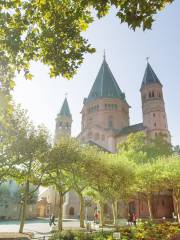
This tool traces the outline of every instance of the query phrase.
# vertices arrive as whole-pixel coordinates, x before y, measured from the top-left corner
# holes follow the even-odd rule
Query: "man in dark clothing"
[[[50,227],[53,223],[54,227],[56,225],[55,222],[55,216],[52,214],[49,221],[49,222]]]

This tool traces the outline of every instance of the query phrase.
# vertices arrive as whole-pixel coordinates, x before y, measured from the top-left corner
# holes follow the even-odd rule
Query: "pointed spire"
[[[141,89],[145,86],[156,83],[162,86],[162,85],[160,81],[153,70],[149,62],[149,56],[147,59],[147,65],[144,75],[143,80],[141,85]]]
[[[68,103],[67,98],[66,99],[67,94],[64,95],[66,95],[62,106],[59,114],[58,115],[60,116],[71,117],[71,115]]]
[[[88,97],[86,100],[86,101],[90,101],[99,98],[119,98],[123,100],[125,100],[125,95],[120,89],[106,61],[105,56],[105,52],[104,55],[103,62],[102,64],[99,71],[94,83],[92,87]]]
[[[106,52],[104,48],[104,52],[103,59],[106,60]]]

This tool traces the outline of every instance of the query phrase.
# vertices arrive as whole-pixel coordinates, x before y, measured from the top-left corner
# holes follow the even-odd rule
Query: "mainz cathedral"
[[[105,151],[115,153],[118,142],[119,143],[126,139],[129,134],[142,131],[147,135],[153,138],[160,133],[165,134],[169,143],[171,140],[170,133],[168,129],[167,119],[163,95],[163,86],[162,84],[153,70],[149,62],[147,64],[141,86],[140,87],[140,93],[142,104],[142,113],[143,119],[141,123],[130,125],[129,116],[129,110],[130,106],[126,99],[125,93],[122,92],[104,56],[103,61],[96,78],[93,84],[88,96],[84,98],[82,110],[81,131],[77,138],[80,142],[98,146]],[[62,136],[71,136],[71,131],[72,117],[68,103],[66,96],[56,120],[55,141]],[[157,218],[162,217],[171,217],[173,210],[173,203],[171,193],[163,193],[158,196],[154,196],[152,200],[153,210]],[[64,218],[77,218],[79,215],[79,200],[77,194],[74,192],[68,192],[65,197],[63,209],[64,213]],[[148,211],[147,202],[140,198],[137,199],[131,199],[127,207],[123,206],[122,202],[119,203],[124,211],[121,217],[126,216],[129,211],[135,210],[138,217],[148,217]],[[52,210],[56,208],[57,195],[51,187],[41,194],[41,197],[45,197],[51,206]],[[112,214],[110,206],[106,205],[104,208],[104,214],[109,216]]]

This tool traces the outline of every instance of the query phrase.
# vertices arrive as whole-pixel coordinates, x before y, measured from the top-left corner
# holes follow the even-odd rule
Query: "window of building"
[[[99,133],[96,133],[95,136],[95,140],[99,140]]]
[[[108,206],[105,202],[104,207],[104,213],[107,214],[108,214]]]
[[[154,91],[152,91],[152,97],[154,97]]]
[[[145,210],[144,209],[143,203],[142,201],[141,207],[141,211]]]
[[[165,206],[165,202],[163,198],[162,200],[162,206],[164,207]]]
[[[113,117],[111,115],[108,120],[108,128],[113,128]]]
[[[74,207],[70,207],[69,211],[69,215],[72,216],[74,216]]]
[[[89,138],[92,138],[92,132],[89,132],[88,135]]]
[[[151,98],[151,92],[149,92],[149,98]]]
[[[156,121],[154,124],[154,127],[156,127]]]
[[[153,117],[157,116],[155,115],[157,114],[153,113]]]

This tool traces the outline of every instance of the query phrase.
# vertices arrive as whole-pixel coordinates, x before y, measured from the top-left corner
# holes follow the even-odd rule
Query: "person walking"
[[[135,226],[136,226],[136,222],[137,218],[135,213],[133,213],[132,216],[132,221]]]
[[[49,222],[50,228],[52,225],[52,223],[55,227],[56,226],[55,221],[55,216],[52,214],[50,218]]]

